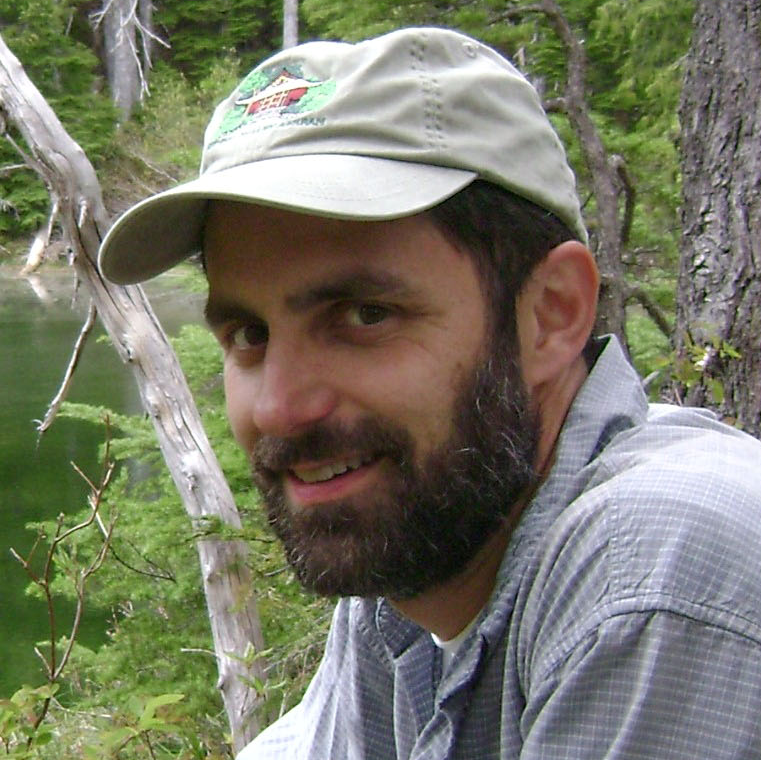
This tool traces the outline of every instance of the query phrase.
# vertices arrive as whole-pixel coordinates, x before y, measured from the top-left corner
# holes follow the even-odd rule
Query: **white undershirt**
[[[476,616],[466,625],[464,629],[453,638],[445,641],[441,639],[435,634],[430,634],[436,646],[440,648],[442,652],[442,674],[447,671],[456,653],[476,623],[478,616]]]

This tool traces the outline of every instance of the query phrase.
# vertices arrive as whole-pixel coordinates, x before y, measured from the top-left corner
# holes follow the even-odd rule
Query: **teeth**
[[[364,459],[356,457],[345,460],[339,461],[333,463],[312,468],[294,468],[293,473],[301,480],[306,483],[322,482],[344,473],[350,470],[355,470],[365,463],[371,461],[370,459]]]

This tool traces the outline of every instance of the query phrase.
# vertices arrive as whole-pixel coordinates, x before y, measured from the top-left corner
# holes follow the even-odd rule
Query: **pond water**
[[[26,557],[35,535],[24,527],[31,521],[53,518],[58,514],[76,511],[86,504],[87,487],[71,466],[72,461],[94,479],[100,474],[97,453],[104,432],[92,425],[61,419],[38,441],[35,420],[43,418],[49,403],[57,392],[90,300],[83,288],[72,306],[73,274],[65,269],[44,270],[32,279],[17,278],[15,266],[0,265],[0,527],[0,698],[9,696],[23,683],[37,685],[43,681],[41,665],[33,651],[34,644],[48,636],[46,605],[26,595],[27,578],[21,565],[11,556],[11,547]],[[95,339],[104,333],[100,325],[91,333],[69,393],[68,400],[106,406],[122,413],[140,412],[139,396],[132,375],[110,344]],[[201,320],[201,296],[190,296],[173,275],[168,273],[149,286],[150,299],[167,333],[174,336],[182,324]],[[106,613],[95,610],[86,615],[81,638],[84,644],[95,645],[104,638]],[[72,607],[59,603],[57,611],[61,633],[68,628]]]

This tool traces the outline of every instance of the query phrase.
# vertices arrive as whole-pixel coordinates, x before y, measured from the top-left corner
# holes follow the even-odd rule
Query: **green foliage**
[[[80,473],[89,486],[88,508],[79,520],[71,520],[61,513],[54,521],[30,525],[37,533],[37,539],[25,558],[11,550],[31,580],[30,588],[43,599],[49,611],[50,629],[48,641],[36,644],[35,650],[44,663],[46,683],[36,689],[25,685],[8,700],[0,701],[0,742],[6,754],[30,760],[60,759],[69,750],[69,757],[102,758],[127,757],[149,757],[184,758],[202,756],[200,751],[189,754],[185,748],[199,749],[198,738],[185,741],[184,728],[167,709],[183,699],[183,695],[166,693],[143,698],[133,690],[126,697],[126,709],[111,708],[106,712],[88,713],[64,709],[63,703],[72,697],[74,690],[61,690],[64,670],[70,682],[72,672],[67,670],[75,647],[86,593],[93,587],[93,578],[102,568],[107,553],[113,550],[112,542],[114,522],[113,515],[103,518],[103,495],[111,484],[114,468],[107,435],[104,453],[104,463],[100,478],[93,480]],[[56,591],[75,597],[76,609],[70,627],[70,636],[56,640],[56,631],[60,626],[53,602]]]
[[[34,232],[46,221],[50,202],[48,193],[42,181],[27,168],[16,170],[5,176],[0,175],[0,232],[4,237],[11,238],[26,232]],[[0,144],[0,165],[13,165],[18,163],[18,158],[9,147]]]
[[[143,758],[147,757],[183,760],[194,758],[222,758],[222,754],[205,754],[195,739],[186,740],[183,736],[182,714],[171,708],[184,699],[184,695],[167,693],[145,700],[132,700],[129,709],[120,715],[91,715],[85,723],[81,718],[72,720],[72,714],[56,705],[51,713],[52,717],[40,723],[34,718],[58,696],[58,684],[47,684],[38,688],[22,687],[9,699],[0,701],[0,743],[5,755],[22,760],[59,760],[63,757],[75,757],[87,760],[105,760],[121,758]],[[71,754],[67,754],[66,745],[71,746]]]
[[[173,65],[193,82],[201,81],[219,59],[234,58],[242,60],[248,68],[279,47],[281,36],[281,0],[166,0],[157,7],[155,21],[164,29],[171,43],[170,59]]]
[[[52,709],[44,725],[56,735],[54,758],[115,758],[136,760],[151,756],[167,758],[228,758],[226,718],[219,695],[214,690],[217,673],[194,541],[196,537],[158,450],[151,424],[144,416],[117,415],[105,409],[79,404],[66,404],[63,415],[101,426],[106,415],[111,435],[107,454],[120,468],[103,498],[99,514],[103,524],[115,524],[106,561],[88,581],[88,604],[111,611],[107,642],[95,651],[75,644],[57,696],[67,709]],[[174,345],[199,406],[205,426],[236,499],[245,524],[243,535],[252,545],[252,574],[268,652],[250,654],[266,659],[269,680],[255,687],[267,699],[261,718],[265,723],[298,700],[319,660],[333,604],[307,596],[287,568],[279,545],[270,534],[251,483],[246,457],[232,441],[223,408],[221,351],[206,329],[188,325]],[[52,587],[57,594],[72,597],[71,575],[94,560],[103,542],[98,530],[73,533],[56,556],[57,574]],[[19,719],[20,711],[0,704],[0,727]],[[53,536],[55,522],[30,524],[40,535]],[[47,760],[45,747],[37,745],[30,758]],[[66,525],[73,525],[88,513],[66,517]],[[34,690],[26,690],[18,699],[38,699]],[[15,746],[20,747],[18,729],[13,727]]]
[[[637,279],[662,276],[664,270],[674,273],[678,254],[678,206],[681,193],[677,146],[678,134],[677,108],[681,82],[681,63],[688,46],[694,0],[650,0],[634,3],[623,0],[586,0],[580,3],[564,0],[561,5],[576,37],[583,42],[587,63],[587,95],[593,118],[609,153],[623,156],[636,192],[636,204],[629,249]],[[528,75],[541,83],[545,97],[561,96],[564,90],[566,54],[556,34],[541,14],[526,14],[513,28],[509,36],[512,51],[520,50]],[[569,148],[569,156],[579,178],[582,199],[591,195],[587,172],[570,131],[559,124],[559,130]],[[637,261],[644,251],[655,268],[637,267]],[[587,206],[585,217],[593,221],[593,207]]]
[[[679,230],[678,212],[681,195],[681,180],[678,151],[679,127],[677,113],[682,81],[682,62],[688,48],[695,0],[648,0],[634,4],[623,0],[606,0],[600,6],[590,25],[590,41],[587,51],[596,72],[605,69],[613,73],[608,88],[590,87],[592,106],[610,118],[622,137],[610,140],[610,149],[624,156],[637,191],[637,205],[630,248],[634,251],[658,252],[653,261],[659,270],[677,271]]]
[[[0,746],[3,750],[3,754],[22,760],[31,760],[40,756],[37,751],[50,743],[54,736],[52,727],[48,724],[38,724],[35,718],[54,697],[59,687],[54,684],[46,684],[36,688],[25,686],[18,690],[8,699],[0,699]]]
[[[229,756],[222,702],[213,690],[216,672],[192,529],[158,450],[150,421],[84,405],[68,405],[64,414],[101,426],[107,414],[112,428],[111,455],[120,466],[103,505],[103,519],[117,521],[107,562],[88,584],[88,603],[112,611],[107,643],[95,651],[76,645],[56,697],[67,709],[54,707],[29,746],[29,718],[50,695],[43,689],[26,688],[0,704],[0,732],[6,753],[29,758],[119,757],[214,758]],[[99,165],[110,202],[121,207],[197,171],[202,134],[212,108],[252,66],[280,45],[281,0],[165,0],[156,8],[157,29],[171,44],[151,74],[149,97],[113,143],[115,112],[100,91],[99,63],[87,43],[82,0],[3,0],[0,10],[1,33],[72,134]],[[630,279],[647,284],[649,294],[667,311],[673,311],[680,189],[677,147],[677,104],[694,0],[560,0],[588,56],[588,92],[594,120],[609,151],[624,156],[637,187],[637,206],[627,258]],[[176,349],[200,407],[205,426],[245,521],[243,535],[252,545],[252,574],[267,647],[268,681],[256,685],[266,698],[268,717],[297,701],[319,658],[330,615],[330,603],[306,595],[292,576],[264,521],[245,458],[232,441],[223,407],[220,353],[206,330],[188,327],[176,342]],[[534,3],[497,0],[435,0],[352,2],[345,0],[301,0],[302,36],[355,40],[411,24],[438,24],[473,34],[515,58],[547,97],[562,95],[567,59],[558,37],[540,13],[507,18],[506,11]],[[36,229],[46,219],[48,202],[44,187],[27,170],[0,175],[0,234],[16,235]],[[668,379],[674,361],[668,341],[640,308],[629,309],[628,330],[634,362],[643,377],[659,370]],[[58,594],[72,595],[66,572],[93,559],[101,542],[97,532],[75,534],[58,558],[60,572],[53,585]],[[553,116],[577,174],[588,220],[594,217],[586,167],[567,119]],[[674,371],[683,384],[701,381],[706,347],[699,347]],[[7,145],[0,146],[0,166],[20,162]],[[731,346],[711,346],[728,357]],[[34,526],[50,534],[52,524]]]
[[[190,85],[181,73],[165,64],[160,63],[156,66],[151,79],[150,94],[135,117],[135,124],[127,128],[127,136],[140,145],[140,151],[154,162],[182,178],[196,173],[199,164],[201,147],[206,120],[204,110],[199,103],[198,91]]]
[[[121,128],[118,152],[100,174],[107,202],[120,208],[125,208],[153,192],[157,192],[179,181],[190,179],[197,175],[204,130],[212,108],[233,89],[239,80],[239,62],[233,56],[218,59],[199,82],[190,83],[184,75],[166,63],[159,62],[153,71],[149,94],[140,108],[136,109],[132,120]]]
[[[677,146],[678,134],[677,108],[682,76],[681,63],[688,46],[694,0],[560,0],[560,5],[577,39],[582,41],[587,60],[587,95],[593,119],[609,153],[623,156],[637,194],[627,260],[631,276],[648,287],[666,275],[675,281],[679,234],[678,209],[681,193]],[[531,9],[539,4],[516,0],[507,3],[490,0],[443,2],[424,0],[401,4],[387,1],[360,4],[341,0],[302,0],[302,13],[310,27],[324,36],[356,40],[409,24],[438,24],[475,35],[515,59],[547,99],[564,95],[567,53],[560,39],[544,14]],[[577,141],[564,116],[553,116],[553,121],[567,147],[570,161],[576,172],[588,223],[593,230],[595,207],[587,169]]]
[[[639,308],[632,307],[627,312],[627,330],[632,362],[642,378],[651,378],[650,387],[652,400],[658,400],[661,387],[668,378],[667,368],[672,356],[669,340]]]
[[[4,40],[23,65],[27,74],[49,103],[65,127],[96,165],[112,154],[115,112],[108,98],[99,93],[98,59],[88,46],[68,34],[69,22],[74,11],[71,0],[4,0],[0,8],[0,26]],[[9,237],[36,230],[47,217],[49,202],[44,185],[27,169],[6,174],[0,173],[0,231]],[[0,145],[0,167],[21,163],[20,156],[7,143]],[[21,139],[14,133],[17,143]]]
[[[99,730],[91,740],[81,748],[83,756],[86,760],[123,757],[126,749],[138,750],[139,756],[177,758],[190,756],[177,738],[169,741],[166,738],[176,732],[179,719],[178,713],[165,709],[183,700],[185,695],[169,693],[145,700],[132,700],[128,712],[124,714],[122,724],[115,728]]]
[[[380,0],[370,3],[350,3],[343,0],[302,0],[300,7],[301,15],[312,30],[319,30],[319,36],[354,41],[387,32],[402,26],[429,23],[436,23],[430,14],[434,9],[435,3],[419,0],[403,3],[394,2],[394,0]]]
[[[703,385],[707,392],[711,403],[716,406],[721,406],[725,397],[724,385],[721,378],[723,373],[716,373],[716,366],[741,358],[741,353],[731,344],[714,333],[708,337],[705,343],[695,343],[690,336],[686,336],[684,343],[685,352],[683,356],[676,356],[671,364],[672,376],[681,387],[688,391],[694,386]],[[710,326],[706,326],[710,332]]]
[[[625,114],[629,121],[643,121],[646,125],[667,130],[675,138],[676,112],[682,80],[681,63],[688,47],[695,0],[646,0],[646,2],[632,3],[625,0],[607,0],[601,4],[592,28],[596,44],[604,47],[617,75],[617,82],[600,99],[600,106],[611,112]]]

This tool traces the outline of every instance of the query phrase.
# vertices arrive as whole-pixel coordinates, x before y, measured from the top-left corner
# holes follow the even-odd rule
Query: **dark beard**
[[[453,436],[415,466],[415,445],[408,431],[379,418],[365,418],[348,429],[320,424],[298,439],[262,437],[252,452],[253,478],[262,493],[270,523],[283,544],[288,562],[305,588],[323,595],[387,596],[397,600],[410,599],[460,573],[486,542],[505,522],[520,496],[537,481],[533,464],[538,438],[538,421],[531,411],[519,368],[511,358],[515,350],[494,352],[489,362],[473,373],[458,394],[453,412]],[[281,473],[299,461],[335,457],[350,452],[368,460],[384,458],[383,491],[365,498],[296,509],[287,502]]]

